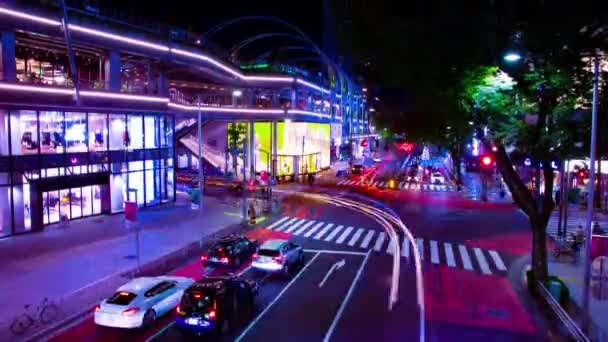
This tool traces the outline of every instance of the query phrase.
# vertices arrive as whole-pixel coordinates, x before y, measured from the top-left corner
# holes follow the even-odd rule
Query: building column
[[[2,81],[8,81],[12,82],[16,81],[16,62],[15,51],[16,45],[15,36],[14,32],[0,32],[1,37],[1,41],[0,48],[1,51],[0,56],[1,63],[0,64],[0,73]]]
[[[155,81],[152,66],[150,62],[148,62],[146,71],[147,77],[146,94],[154,94],[156,86],[155,85]]]
[[[159,70],[158,74],[157,87],[157,95],[160,96],[168,96],[169,92],[169,85],[167,75],[165,70]]]
[[[294,109],[299,109],[298,106],[298,88],[296,83],[294,82],[292,89],[291,98],[292,105],[291,108]]]
[[[249,123],[250,128],[249,131],[249,151],[250,159],[249,157],[250,165],[250,179],[255,179],[256,164],[255,145],[255,132],[254,123],[255,123],[252,119]]]
[[[105,61],[105,73],[106,89],[110,91],[116,92],[120,92],[121,86],[121,70],[120,52],[117,50],[110,50],[107,55]]]
[[[276,185],[278,177],[277,171],[278,173],[278,145],[277,141],[278,129],[278,122],[279,121],[275,120],[271,123],[272,135],[272,149],[271,147],[272,153],[272,167],[271,165],[272,171],[271,171],[273,179]]]

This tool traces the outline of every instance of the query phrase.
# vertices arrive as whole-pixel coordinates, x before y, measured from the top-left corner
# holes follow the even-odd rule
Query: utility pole
[[[200,93],[197,97],[198,111],[198,130],[197,134],[198,144],[198,178],[199,200],[199,209],[202,214],[203,206],[203,197],[204,181],[202,149],[202,117],[201,102]]]
[[[584,272],[583,295],[583,315],[589,318],[589,294],[591,254],[592,232],[592,227],[591,222],[593,217],[594,203],[595,177],[596,148],[597,134],[597,110],[598,94],[599,72],[599,55],[596,49],[594,59],[594,69],[593,92],[592,115],[591,140],[590,153],[590,164],[588,190],[587,209],[585,227],[586,236],[585,241],[585,265]]]
[[[245,139],[243,139],[243,152],[242,175],[242,216],[245,223],[248,219],[247,214],[247,185],[246,172],[247,156],[248,134],[247,125],[245,122]]]

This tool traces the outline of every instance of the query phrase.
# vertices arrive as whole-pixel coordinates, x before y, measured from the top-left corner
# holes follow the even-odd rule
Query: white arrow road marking
[[[343,267],[346,263],[345,259],[343,259],[339,261],[332,265],[325,276],[319,284],[319,288],[321,288],[329,278],[334,271],[338,270]]]

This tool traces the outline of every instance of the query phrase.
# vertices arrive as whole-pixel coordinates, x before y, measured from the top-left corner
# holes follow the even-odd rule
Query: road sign
[[[608,300],[608,256],[599,256],[592,261],[591,268],[591,283],[590,281],[592,295],[597,299],[602,300]]]

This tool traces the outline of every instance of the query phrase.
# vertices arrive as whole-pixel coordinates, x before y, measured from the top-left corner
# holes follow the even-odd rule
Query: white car
[[[117,289],[114,294],[97,305],[94,310],[94,321],[96,325],[107,327],[132,329],[131,328],[149,327],[157,318],[166,314],[176,308],[180,301],[183,293],[194,281],[189,277],[160,276],[156,277],[144,277],[136,278]]]
[[[438,172],[434,172],[431,176],[431,184],[442,184],[445,182],[445,178]]]
[[[273,239],[265,242],[259,249],[253,258],[252,267],[260,271],[269,272],[281,272],[288,274],[292,266],[298,265],[302,265],[304,262],[303,248],[298,245],[282,239]]]

